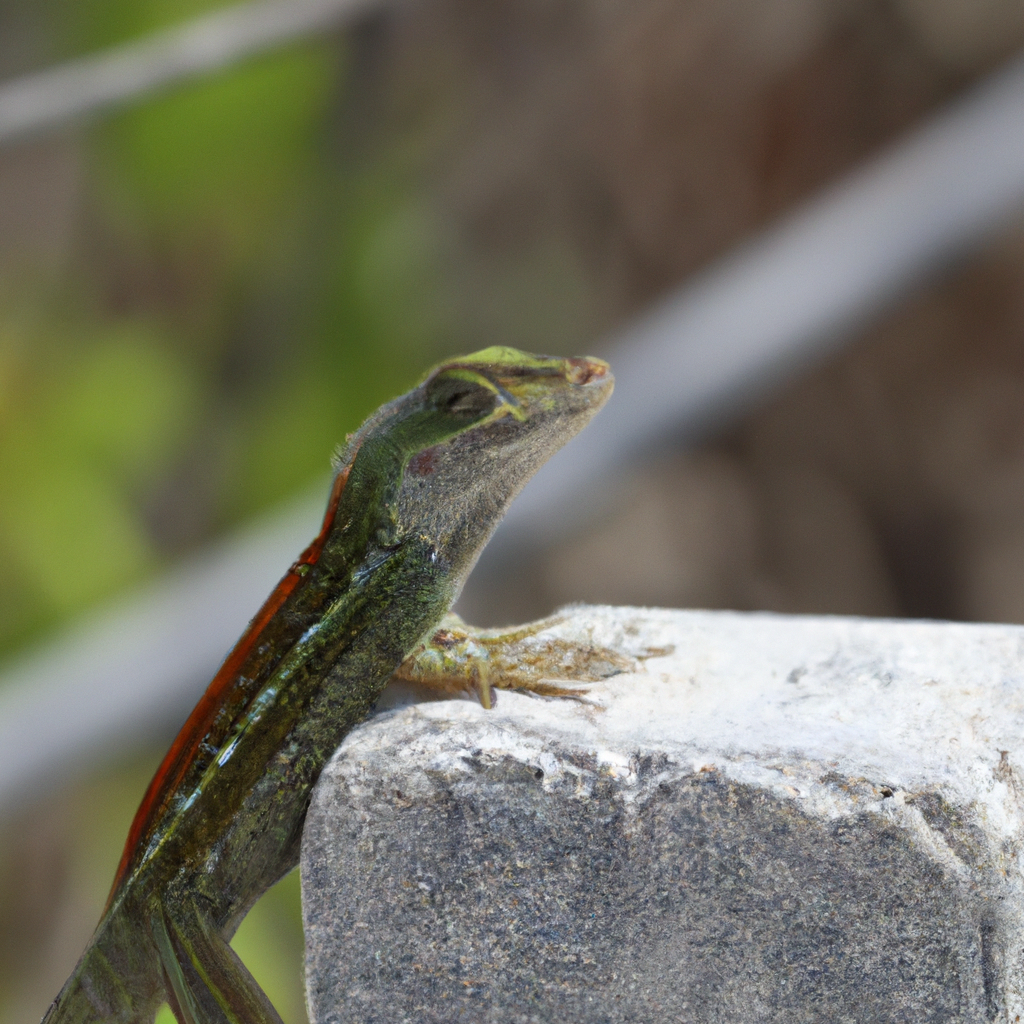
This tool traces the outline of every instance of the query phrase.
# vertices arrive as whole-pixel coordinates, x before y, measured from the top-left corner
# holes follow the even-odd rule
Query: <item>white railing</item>
[[[140,102],[151,94],[176,83],[206,75],[267,50],[349,23],[362,13],[380,5],[382,0],[262,0],[227,8],[129,44],[25,76],[0,87],[0,145],[29,138],[113,108]]]

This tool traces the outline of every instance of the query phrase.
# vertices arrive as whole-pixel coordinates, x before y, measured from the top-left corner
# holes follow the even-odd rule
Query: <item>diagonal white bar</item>
[[[141,40],[23,77],[0,86],[0,145],[42,133],[63,124],[109,108],[136,102],[163,86],[212,72],[260,52],[351,21],[364,11],[380,5],[380,0],[260,0],[227,8]]]
[[[543,467],[511,509],[481,563],[481,569],[504,548],[556,537],[569,517],[595,505],[579,498],[590,488],[598,500],[610,469],[639,459],[654,442],[671,437],[689,441],[736,416],[849,340],[852,334],[924,280],[966,254],[1024,212],[1024,58],[974,89],[887,151],[747,243],[672,294],[598,352],[610,360],[617,382],[613,399],[587,429]]]

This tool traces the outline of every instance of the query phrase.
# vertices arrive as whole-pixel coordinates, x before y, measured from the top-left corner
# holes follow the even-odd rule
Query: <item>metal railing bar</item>
[[[608,471],[640,461],[651,446],[670,438],[690,443],[755,406],[788,381],[824,359],[914,288],[979,247],[1024,212],[1024,58],[1018,58],[902,138],[899,142],[691,279],[598,350],[611,361],[617,380],[614,398],[588,428],[544,466],[513,505],[473,575],[482,583],[503,550],[554,539],[574,516],[599,509]]]
[[[382,0],[261,0],[224,9],[112,49],[22,77],[0,85],[0,145],[17,142],[116,107],[140,101],[166,86],[215,72],[245,58],[343,24],[380,4]]]

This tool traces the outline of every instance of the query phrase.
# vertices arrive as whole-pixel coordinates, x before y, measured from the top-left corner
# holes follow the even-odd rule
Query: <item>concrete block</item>
[[[324,772],[307,818],[302,859],[309,1005],[313,1022],[436,1022],[652,1022],[1015,1022],[1024,1011],[1021,842],[1024,832],[1024,627],[580,606],[553,629],[558,636],[614,648],[637,660],[637,670],[590,686],[588,704],[502,693],[493,712],[466,700],[425,703],[383,710],[352,733]]]

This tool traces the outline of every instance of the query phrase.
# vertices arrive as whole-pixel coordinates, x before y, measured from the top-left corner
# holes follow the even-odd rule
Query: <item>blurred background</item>
[[[32,668],[63,642],[65,670],[109,608],[127,610],[174,578],[187,607],[190,576],[179,567],[217,563],[241,535],[251,539],[240,558],[259,561],[261,524],[289,523],[262,569],[268,588],[315,529],[333,448],[371,411],[444,356],[500,343],[549,353],[608,355],[638,316],[961,98],[1024,46],[1024,4],[1006,0],[383,0],[219,69],[81,117],[0,140],[0,708],[30,708]],[[569,522],[558,538],[509,546],[467,596],[466,614],[487,624],[537,617],[568,601],[1024,622],[1024,213],[1008,209],[976,244],[910,285],[821,360],[703,420],[701,430],[665,431],[602,483],[601,516]],[[110,716],[110,729],[83,756],[10,786],[0,807],[0,1023],[36,1021],[56,993],[96,923],[138,798],[203,681],[196,670],[159,714]],[[138,40],[217,9],[205,0],[4,0],[0,5],[0,84]],[[304,1022],[297,876],[268,894],[234,942],[289,1024]],[[19,740],[46,753],[62,708],[46,708]],[[219,645],[224,652],[263,596],[257,590]],[[189,629],[167,626],[166,644],[188,648]]]

